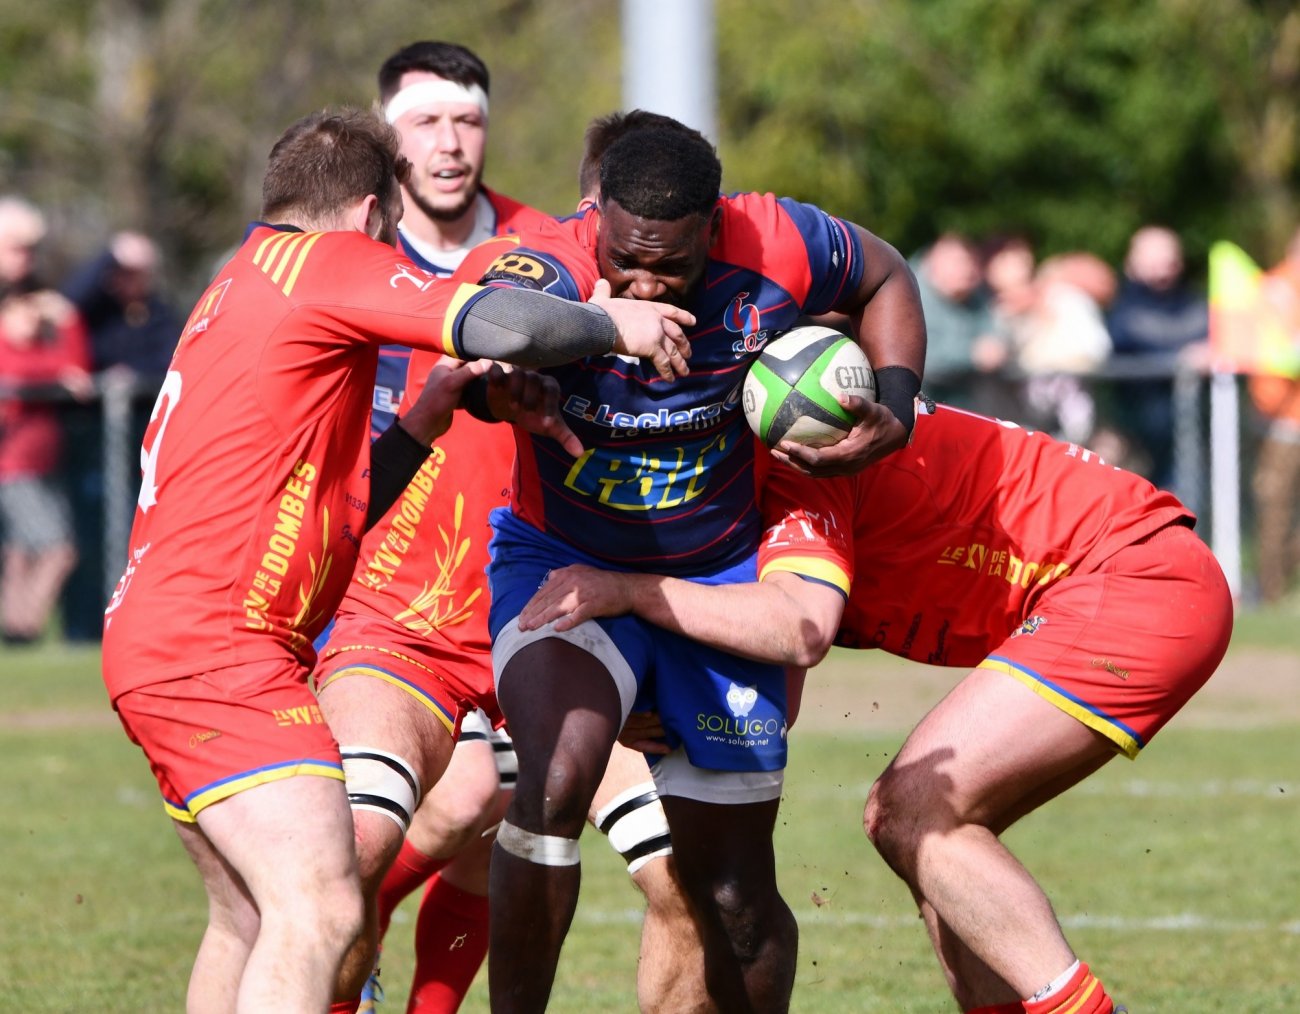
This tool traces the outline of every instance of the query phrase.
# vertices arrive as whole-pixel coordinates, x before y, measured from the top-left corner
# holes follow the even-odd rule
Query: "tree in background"
[[[787,0],[716,0],[721,145],[731,190],[767,185],[862,221],[906,251],[916,249],[947,228],[978,235],[1012,229],[1033,234],[1042,253],[1086,248],[1117,264],[1128,236],[1143,221],[1166,220],[1184,235],[1194,265],[1214,238],[1233,237],[1266,261],[1278,255],[1296,215],[1300,183],[1300,10],[1286,0],[805,0],[794,11]],[[605,0],[398,0],[359,6],[343,0],[278,5],[241,0],[0,0],[0,180],[51,210],[53,238],[69,260],[86,254],[117,227],[144,227],[161,241],[174,285],[184,293],[200,285],[257,205],[257,178],[266,150],[285,123],[311,109],[370,96],[375,56],[419,37],[457,38],[483,54],[495,71],[490,173],[495,185],[539,207],[562,213],[572,206],[583,124],[621,103],[619,5]]]

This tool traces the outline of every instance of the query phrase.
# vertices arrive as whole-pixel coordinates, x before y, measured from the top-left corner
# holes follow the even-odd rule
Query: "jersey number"
[[[157,460],[167,424],[178,402],[182,387],[182,377],[178,371],[173,370],[168,372],[154,406],[150,419],[150,426],[161,417],[161,422],[152,436],[152,444],[147,437],[141,448],[142,484],[137,506],[144,512],[157,503]]]

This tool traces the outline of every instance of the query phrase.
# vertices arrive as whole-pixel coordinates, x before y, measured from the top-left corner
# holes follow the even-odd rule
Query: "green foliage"
[[[1133,228],[1147,221],[1165,221],[1184,232],[1192,264],[1216,238],[1231,237],[1268,262],[1295,220],[1300,173],[1300,10],[1282,0],[806,0],[794,12],[787,0],[715,0],[721,147],[727,188],[771,190],[809,200],[862,223],[909,253],[947,227],[982,235],[1011,230],[1030,232],[1043,254],[1085,247],[1116,263]],[[574,178],[584,124],[620,104],[619,5],[598,0],[388,0],[359,7],[343,0],[271,5],[247,0],[54,0],[46,4],[0,1],[0,175],[50,209],[65,257],[87,253],[112,227],[143,225],[160,234],[178,282],[198,284],[256,211],[261,165],[272,141],[289,121],[325,104],[371,102],[378,62],[400,45],[424,36],[457,39],[480,51],[494,71],[489,180],[497,188],[552,212],[567,212],[576,198]]]
[[[1028,0],[954,0],[919,5],[893,0],[805,4],[799,31],[790,31],[777,15],[783,4],[770,0],[746,20],[770,39],[739,33],[722,35],[723,120],[734,132],[725,149],[731,185],[779,189],[822,202],[911,251],[947,227],[982,235],[1011,230],[1030,232],[1045,253],[1083,248],[1117,261],[1133,228],[1149,220],[1168,221],[1189,234],[1193,248],[1226,229],[1228,194],[1236,170],[1223,138],[1219,95],[1224,85],[1199,55],[1198,26],[1167,4],[1121,0],[1059,0],[1049,5]],[[738,16],[740,4],[723,0],[720,7]]]

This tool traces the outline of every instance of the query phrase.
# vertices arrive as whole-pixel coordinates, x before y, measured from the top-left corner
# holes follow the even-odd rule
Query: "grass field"
[[[1135,1014],[1300,1012],[1300,618],[1294,612],[1243,616],[1226,663],[1204,691],[1134,764],[1119,760],[1008,834],[1008,841],[1049,891],[1073,944]],[[53,646],[0,654],[5,705],[0,720],[0,789],[6,829],[0,872],[0,981],[8,1009],[32,1012],[181,1011],[189,965],[204,923],[203,891],[163,815],[143,756],[128,742],[108,709],[99,680],[97,652]],[[952,1009],[906,892],[869,848],[858,825],[865,791],[917,717],[960,674],[910,665],[873,653],[836,653],[814,673],[799,725],[791,737],[792,762],[777,840],[782,889],[801,923],[801,940],[794,1010],[804,1012],[944,1012]],[[639,908],[620,862],[598,836],[584,838],[584,886],[552,1003],[554,1011],[632,1011]],[[405,1009],[412,912],[410,901],[398,914],[383,957],[389,1011]],[[481,977],[463,1009],[488,1010]]]

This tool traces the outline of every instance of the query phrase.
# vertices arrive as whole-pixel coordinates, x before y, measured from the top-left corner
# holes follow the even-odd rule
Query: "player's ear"
[[[350,225],[357,231],[363,232],[373,239],[379,239],[385,231],[385,222],[382,207],[377,195],[369,194],[353,207]]]
[[[709,224],[709,244],[711,248],[717,242],[721,227],[723,215],[723,208],[720,200],[715,206],[711,214]]]

